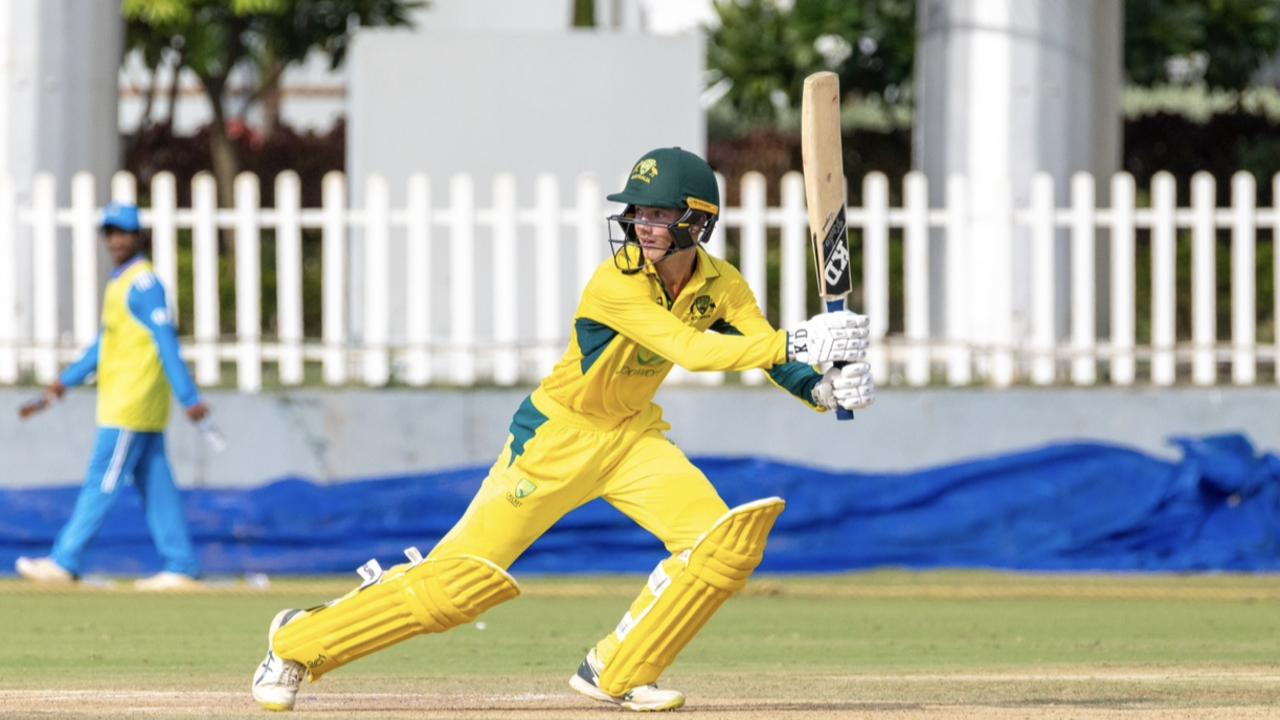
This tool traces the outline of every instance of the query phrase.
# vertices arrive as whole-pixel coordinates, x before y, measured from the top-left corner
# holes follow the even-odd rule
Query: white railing
[[[349,202],[346,177],[336,172],[324,177],[321,207],[302,208],[299,177],[287,172],[274,179],[274,207],[261,207],[258,178],[246,174],[236,180],[231,207],[219,209],[213,177],[201,174],[192,182],[190,207],[178,207],[174,176],[162,172],[152,182],[142,223],[151,229],[154,264],[177,309],[180,246],[189,243],[193,308],[184,348],[201,385],[219,384],[231,363],[239,389],[259,391],[266,365],[286,387],[305,383],[307,365],[318,366],[324,384],[513,384],[536,381],[564,351],[576,293],[607,254],[604,218],[608,211],[599,182],[587,177],[565,190],[551,176],[536,178],[531,197],[519,197],[516,178],[503,175],[484,188],[491,200],[478,207],[476,184],[466,175],[449,179],[443,203],[426,176],[413,176],[402,189],[370,176],[358,201]],[[1109,207],[1097,207],[1095,179],[1083,173],[1072,178],[1067,206],[1058,206],[1051,177],[1035,177],[1027,207],[1015,207],[1007,190],[969,187],[963,177],[948,178],[940,207],[930,207],[927,180],[915,172],[904,179],[902,207],[892,207],[887,177],[873,173],[862,180],[859,205],[848,208],[853,247],[863,260],[854,306],[872,317],[874,371],[883,384],[1137,384],[1257,384],[1260,367],[1280,378],[1275,320],[1280,314],[1280,292],[1259,316],[1258,274],[1267,273],[1280,286],[1280,261],[1265,269],[1255,268],[1260,229],[1273,246],[1280,208],[1257,206],[1255,180],[1242,172],[1231,180],[1231,207],[1216,208],[1214,179],[1203,173],[1192,178],[1190,205],[1178,206],[1173,176],[1158,174],[1142,207],[1132,177],[1122,173],[1109,181]],[[97,333],[101,280],[93,177],[73,177],[69,206],[58,205],[56,179],[41,174],[31,184],[29,202],[16,199],[13,183],[0,178],[0,383],[17,383],[30,371],[38,382],[49,382]],[[727,207],[709,248],[718,257],[731,250],[749,284],[783,327],[798,322],[818,305],[807,289],[811,272],[802,178],[794,172],[781,178],[777,206],[767,205],[767,180],[757,173],[744,176],[736,207]],[[319,234],[321,318],[319,334],[304,334],[304,236]],[[264,335],[261,254],[263,230],[275,238],[275,333]],[[219,236],[234,260],[234,336],[220,331]],[[1218,340],[1216,266],[1220,247],[1230,248],[1230,339]],[[1190,245],[1190,289],[1178,289],[1176,259],[1180,233]],[[134,178],[121,172],[111,182],[115,200],[137,198]],[[1178,338],[1176,316],[1180,291],[1190,311],[1190,335]],[[720,383],[723,374],[690,375],[678,370],[676,381]],[[1141,264],[1151,286],[1140,308],[1136,277]],[[890,273],[893,244],[902,243],[902,276]],[[744,382],[762,383],[761,373],[747,373]],[[1219,230],[1229,231],[1229,244],[1217,242]],[[1151,329],[1139,342],[1141,320]],[[1271,196],[1280,201],[1280,175]],[[1137,254],[1148,243],[1150,258]]]

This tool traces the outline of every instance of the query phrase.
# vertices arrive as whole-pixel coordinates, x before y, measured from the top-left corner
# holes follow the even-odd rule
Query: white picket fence
[[[573,309],[563,298],[565,284],[577,291],[607,254],[605,215],[610,211],[597,180],[579,179],[567,204],[554,177],[539,177],[530,198],[519,198],[514,176],[494,178],[490,207],[477,207],[475,181],[463,175],[447,181],[447,203],[437,203],[427,176],[412,176],[404,189],[405,205],[393,208],[388,182],[370,176],[359,202],[349,201],[346,177],[336,172],[324,178],[320,208],[302,208],[299,177],[290,172],[275,178],[275,207],[261,208],[258,178],[239,176],[230,208],[218,208],[214,178],[202,174],[193,180],[191,207],[178,207],[175,178],[163,173],[154,177],[142,219],[152,233],[154,266],[177,304],[179,230],[190,230],[194,326],[182,330],[198,384],[220,384],[226,364],[234,364],[236,386],[251,393],[262,389],[264,366],[274,362],[281,385],[301,385],[307,363],[319,363],[325,385],[534,383],[566,348]],[[1193,178],[1190,206],[1178,206],[1173,176],[1160,173],[1150,185],[1150,206],[1137,206],[1134,179],[1123,173],[1110,179],[1110,207],[1097,207],[1095,180],[1084,173],[1071,179],[1069,204],[1058,208],[1052,178],[1034,178],[1027,207],[1015,207],[1009,189],[971,188],[961,176],[947,179],[942,207],[929,207],[926,178],[913,172],[904,179],[902,207],[891,207],[888,178],[876,173],[862,179],[861,205],[849,207],[849,225],[863,261],[856,308],[872,317],[873,368],[881,384],[1130,384],[1222,383],[1256,384],[1261,366],[1280,378],[1280,344],[1261,345],[1255,256],[1261,229],[1274,244],[1280,207],[1258,208],[1254,178],[1241,172],[1232,179],[1230,207],[1216,208],[1214,180],[1204,173]],[[0,384],[51,380],[97,333],[101,287],[96,225],[100,208],[91,176],[73,177],[69,207],[58,206],[56,178],[36,176],[27,203],[17,201],[12,183],[0,178]],[[767,206],[767,179],[755,173],[743,177],[738,207],[727,207],[708,249],[719,257],[734,242],[740,268],[758,298],[773,298],[783,327],[805,318],[811,269],[802,177],[793,172],[780,179],[780,206]],[[321,334],[303,335],[303,230],[321,234]],[[1176,337],[1176,241],[1184,230],[1191,244],[1191,338]],[[219,332],[219,231],[226,231],[234,257],[235,335],[226,338]],[[263,335],[260,233],[272,229],[276,240],[276,334]],[[1218,341],[1215,268],[1219,229],[1230,231],[1230,340]],[[1108,336],[1099,333],[1098,247],[1109,255]],[[1136,307],[1135,270],[1150,262],[1150,307]],[[112,198],[131,201],[138,195],[133,177],[122,173],[112,179]],[[891,287],[903,287],[901,332],[891,333]],[[677,374],[675,382],[723,383],[723,373]],[[903,276],[890,275],[891,243],[903,243]],[[1061,233],[1068,237],[1070,263],[1060,269],[1054,247]],[[1139,345],[1135,332],[1140,313],[1150,313],[1150,340]],[[1024,307],[1015,307],[1015,275],[1026,273]],[[70,256],[70,288],[60,286],[60,255]],[[1058,320],[1058,296],[1068,297],[1068,329]],[[944,317],[931,318],[931,293],[939,293]],[[519,263],[521,242],[533,243],[532,263]],[[1151,257],[1138,257],[1135,247],[1149,232]],[[771,254],[779,265],[777,288],[767,278]],[[1267,324],[1280,317],[1280,293],[1274,294]],[[360,282],[352,284],[352,252],[360,255]],[[492,261],[479,268],[476,249],[483,244]],[[931,272],[930,248],[944,250]],[[394,286],[403,287],[403,302],[392,303]],[[30,293],[19,293],[17,279],[26,276]],[[748,384],[764,381],[759,372],[743,376]],[[1280,262],[1269,270],[1280,287]],[[59,304],[71,302],[69,325]],[[479,323],[477,307],[492,313]],[[447,292],[432,290],[445,277]],[[1271,195],[1280,199],[1280,175]]]

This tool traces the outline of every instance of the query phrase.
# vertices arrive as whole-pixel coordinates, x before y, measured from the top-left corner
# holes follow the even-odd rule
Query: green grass
[[[917,702],[972,696],[974,701],[1024,702],[1047,690],[1042,683],[1020,692],[1018,683],[993,680],[983,691],[956,690],[948,679],[978,673],[1101,673],[1099,703],[1280,702],[1280,689],[1275,682],[1240,690],[1238,674],[1275,673],[1280,655],[1280,577],[1085,577],[1004,575],[993,573],[887,573],[827,578],[764,578],[726,605],[680,659],[669,676],[711,694],[732,693],[724,678],[752,678],[752,687],[785,698],[798,677],[833,689],[856,684],[859,695],[899,698],[909,691]],[[341,593],[347,581],[278,581],[269,591],[221,590],[185,595],[150,596],[92,589],[45,593],[15,582],[0,583],[0,625],[8,630],[0,660],[0,691],[43,689],[243,689],[263,651],[265,626],[278,608],[309,605]],[[321,685],[329,692],[371,692],[369,682],[390,680],[416,691],[421,683],[497,677],[511,694],[559,688],[589,646],[616,623],[642,577],[526,581],[526,596],[487,613],[484,630],[473,624],[443,635],[415,639],[342,669]],[[1123,675],[1146,670],[1167,673],[1207,673],[1222,680],[1198,677],[1153,692],[1151,686],[1127,687]],[[931,684],[902,686],[913,675],[938,678]],[[888,676],[889,690],[864,685]]]

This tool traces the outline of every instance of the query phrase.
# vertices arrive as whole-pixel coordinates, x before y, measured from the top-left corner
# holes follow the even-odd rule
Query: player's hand
[[[59,380],[55,380],[47,387],[39,397],[24,403],[19,407],[18,415],[21,420],[26,420],[49,407],[53,403],[65,396],[66,388]]]
[[[787,360],[813,365],[823,365],[829,363],[849,363],[861,361],[865,357],[869,333],[869,322],[867,317],[847,310],[817,315],[787,333]]]
[[[872,404],[874,400],[875,387],[869,364],[864,362],[855,362],[839,367],[831,367],[824,374],[822,380],[813,388],[812,397],[815,404],[833,411],[842,409],[850,411],[861,410]]]
[[[186,409],[186,416],[194,423],[198,423],[208,416],[210,411],[207,405],[202,401]]]

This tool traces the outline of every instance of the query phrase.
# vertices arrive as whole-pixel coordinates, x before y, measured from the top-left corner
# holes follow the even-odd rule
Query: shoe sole
[[[579,693],[591,699],[612,704],[627,710],[637,712],[661,712],[672,711],[683,707],[685,701],[684,697],[678,697],[669,703],[657,706],[641,705],[608,695],[594,685],[575,674],[569,680],[570,687]]]

